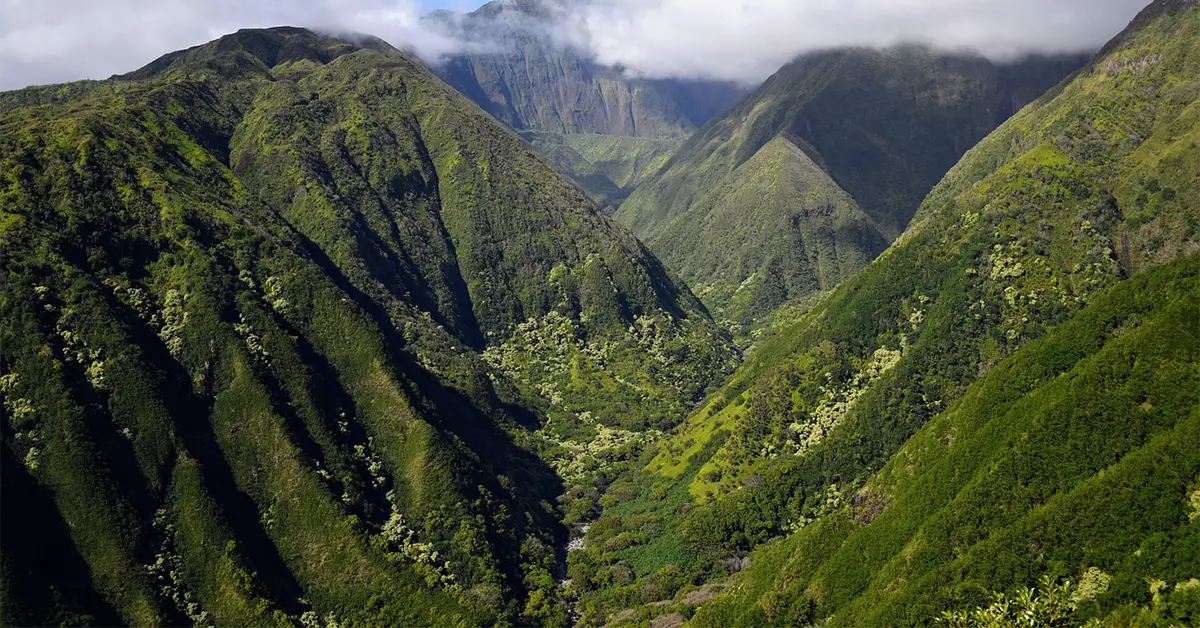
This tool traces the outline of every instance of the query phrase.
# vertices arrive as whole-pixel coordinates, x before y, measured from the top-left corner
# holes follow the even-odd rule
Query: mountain
[[[1200,315],[1200,7],[1192,0],[1157,0],[1078,73],[1011,118],[965,155],[926,198],[908,229],[883,255],[756,349],[720,392],[650,450],[643,467],[612,482],[597,521],[569,560],[585,625],[689,618],[694,625],[927,625],[948,611],[951,626],[1012,625],[1015,611],[1058,599],[1053,625],[1076,625],[1093,617],[1108,625],[1193,625],[1200,617],[1200,527],[1197,320]]]
[[[473,52],[448,59],[436,69],[443,79],[514,130],[536,133],[535,146],[551,148],[544,153],[603,205],[616,207],[642,177],[655,171],[687,136],[734,102],[746,90],[734,84],[722,82],[632,78],[620,69],[601,66],[560,38],[563,28],[557,21],[563,9],[557,2],[538,0],[498,0],[464,16],[441,12],[428,19],[475,45]]]
[[[452,85],[498,119],[518,130],[533,130],[566,135],[586,133],[630,137],[682,139],[729,106],[742,90],[727,82],[633,79],[618,69],[598,65],[570,44],[552,35],[560,8],[555,2],[542,0],[502,0],[491,2],[464,16],[441,14],[430,19],[448,22],[459,36],[478,43],[479,51],[448,59],[437,71]]]
[[[697,301],[635,238],[613,223],[515,135],[444,84],[416,59],[368,36],[350,43],[291,28],[245,31],[162,58],[135,72],[112,79],[0,93],[0,402],[4,507],[0,519],[0,624],[260,625],[565,623],[568,615],[554,575],[567,537],[554,503],[565,488],[555,465],[575,463],[596,434],[627,441],[675,423],[736,360],[730,344]]]
[[[621,203],[638,183],[665,165],[671,154],[681,145],[681,140],[673,138],[649,138],[596,134],[560,134],[526,130],[520,134],[566,175],[581,186],[596,203],[610,211]]]
[[[906,226],[924,197],[963,153],[1020,108],[1086,62],[1084,56],[1034,57],[1000,65],[978,56],[941,54],[919,46],[903,46],[884,50],[844,49],[807,54],[784,67],[759,89],[693,135],[664,168],[640,184],[616,215],[689,282],[718,316],[751,328],[787,302],[832,289],[874,259]]]

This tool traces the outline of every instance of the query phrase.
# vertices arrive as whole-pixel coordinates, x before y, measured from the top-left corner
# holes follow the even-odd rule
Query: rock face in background
[[[1027,103],[1086,62],[1086,57],[1034,58],[1001,66],[981,57],[944,55],[914,45],[885,50],[849,49],[809,54],[784,67],[758,90],[696,133],[671,159],[668,167],[643,181],[616,215],[684,277],[720,318],[752,326],[784,304],[836,286],[876,257],[906,226],[924,196],[966,150]]]
[[[440,81],[422,63],[376,40],[354,45],[297,29],[248,30],[165,58],[122,78],[0,93],[0,405],[3,422],[2,617],[5,624],[95,623],[260,625],[314,620],[410,625],[553,622],[566,617],[552,572],[565,534],[552,504],[564,488],[553,468],[558,435],[550,423],[586,430],[622,426],[624,434],[673,424],[725,374],[735,354],[698,301],[625,229],[616,225],[518,138]]]
[[[504,0],[487,4],[468,16],[436,15],[431,18],[452,25],[462,37],[484,43],[482,52],[451,58],[436,69],[442,78],[499,120],[523,133],[562,169],[604,206],[617,207],[637,182],[660,167],[685,138],[748,91],[744,88],[726,82],[635,79],[616,69],[600,66],[552,36],[551,10],[540,0]]]

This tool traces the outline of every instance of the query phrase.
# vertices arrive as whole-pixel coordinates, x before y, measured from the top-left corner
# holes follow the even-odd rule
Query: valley
[[[375,37],[289,27],[244,29],[112,77],[0,93],[0,625],[555,626],[1189,626],[1200,622],[1200,32],[1196,0],[1155,0],[1096,54],[1042,52],[1003,59],[923,45],[851,46],[802,53],[756,87],[728,80],[637,75],[545,35],[564,4],[502,0],[465,14],[437,11],[422,19],[467,45],[435,62]]]
[[[510,0],[488,3],[464,17],[442,12],[429,19],[444,22],[451,32],[482,47],[480,52],[452,57],[436,69],[440,77],[494,117],[518,132],[610,214],[616,209],[642,180],[659,169],[691,133],[722,112],[749,89],[727,81],[657,79],[628,77],[617,69],[600,65],[569,44],[553,41],[559,28],[554,19],[562,7],[542,0]]]

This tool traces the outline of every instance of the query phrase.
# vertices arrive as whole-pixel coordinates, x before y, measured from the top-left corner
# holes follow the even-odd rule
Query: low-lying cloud
[[[696,75],[729,80],[760,80],[803,51],[842,46],[884,46],[907,42],[919,42],[949,49],[973,49],[992,57],[1005,57],[1034,52],[1069,52],[1096,49],[1121,30],[1149,1],[1135,0],[593,0],[579,14],[589,50],[604,64],[625,66],[651,76]]]
[[[422,24],[423,8],[414,0],[0,0],[0,89],[108,76],[134,70],[163,54],[203,43],[242,28],[290,25],[370,33],[416,51],[431,59],[460,50],[461,43]]]
[[[975,49],[996,58],[1030,52],[1078,51],[1097,48],[1121,29],[1148,0],[792,0],[556,0],[560,3],[537,28],[544,28],[545,40],[572,46],[603,64],[625,67],[629,72],[650,77],[711,78],[752,83],[763,79],[791,58],[808,50],[850,45],[882,46],[913,40],[949,49]],[[452,20],[422,20],[423,9],[417,0],[125,0],[0,0],[0,89],[107,76],[137,68],[161,54],[201,43],[241,28],[292,25],[370,33],[431,60],[491,45],[486,34],[463,35]]]

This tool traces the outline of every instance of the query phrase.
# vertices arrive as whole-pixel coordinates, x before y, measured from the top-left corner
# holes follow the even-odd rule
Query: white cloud
[[[286,25],[347,30],[377,35],[400,46],[419,50],[429,58],[458,49],[458,43],[421,25],[422,7],[414,0],[0,0],[0,90],[89,78],[105,78],[113,74],[131,71],[166,53],[206,42],[239,29]]]
[[[575,14],[587,36],[587,46],[603,64],[626,66],[649,76],[698,76],[735,80],[761,80],[801,52],[847,45],[882,46],[910,41],[922,42],[949,49],[974,49],[996,58],[1020,53],[1078,51],[1098,48],[1126,25],[1149,0],[593,0]]]
[[[605,64],[620,65],[645,76],[705,77],[751,82],[761,80],[799,53],[813,49],[847,45],[884,45],[905,41],[921,41],[948,48],[974,48],[994,56],[1030,51],[1058,51],[1096,48],[1121,29],[1148,0],[561,0],[565,8],[558,11],[546,39],[571,42]],[[164,53],[196,45],[240,28],[291,25],[351,30],[377,35],[400,47],[413,49],[429,60],[463,49],[462,43],[422,22],[418,0],[0,0],[0,89],[110,75],[133,70]]]

